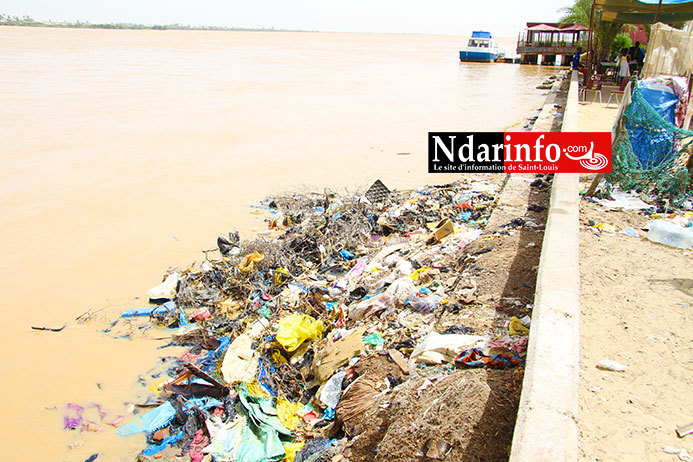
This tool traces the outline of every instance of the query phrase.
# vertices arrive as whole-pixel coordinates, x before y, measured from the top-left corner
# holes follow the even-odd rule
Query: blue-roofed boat
[[[465,50],[460,51],[460,61],[491,62],[495,62],[498,57],[498,47],[492,37],[490,32],[482,31],[473,31],[472,35]]]

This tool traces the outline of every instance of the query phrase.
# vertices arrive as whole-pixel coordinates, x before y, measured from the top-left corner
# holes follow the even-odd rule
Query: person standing
[[[629,63],[628,48],[623,48],[620,53],[616,61],[617,65],[618,73],[618,84],[620,85],[624,78],[630,77],[630,68]]]
[[[632,46],[629,50],[630,59],[636,63],[635,68],[639,73],[641,71],[644,64],[645,53],[643,49],[640,48],[640,42],[636,41],[633,47]]]
[[[582,65],[580,61],[580,56],[581,58],[582,51],[581,47],[578,47],[576,52],[573,57],[572,64],[572,69],[584,73],[586,69]]]

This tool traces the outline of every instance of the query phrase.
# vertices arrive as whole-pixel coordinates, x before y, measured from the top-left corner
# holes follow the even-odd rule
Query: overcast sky
[[[213,0],[59,0],[4,0],[0,5],[0,13],[20,16],[27,15],[38,20],[106,22],[124,22],[148,24],[181,24],[238,27],[360,32],[399,32],[468,35],[472,29],[489,30],[497,36],[516,36],[528,21],[547,22],[558,21],[560,7],[572,5],[573,1],[553,0],[520,1],[516,0],[488,0],[482,1],[460,0]]]

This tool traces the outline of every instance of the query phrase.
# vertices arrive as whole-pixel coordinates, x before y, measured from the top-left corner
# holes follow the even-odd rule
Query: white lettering
[[[477,159],[478,162],[488,162],[490,161],[489,150],[489,146],[486,144],[482,144],[478,147],[480,148]]]
[[[544,137],[544,135],[540,135],[537,139],[535,143],[535,159],[533,159],[537,162],[541,162],[541,150],[542,146],[541,141]]]
[[[523,148],[525,155],[525,159],[526,163],[531,161],[530,154],[530,149],[529,145],[525,144],[521,144],[519,145],[515,145],[516,159],[517,162],[522,162],[521,151]]]
[[[468,142],[460,147],[458,151],[458,155],[461,162],[474,162],[473,147],[473,135],[468,135]],[[466,148],[467,152],[466,158],[463,153]]]
[[[498,162],[500,161],[499,150],[501,150],[503,149],[503,145],[501,144],[496,144],[492,146],[494,151],[493,160],[494,162]]]
[[[434,136],[435,145],[434,148],[434,155],[433,162],[440,162],[438,155],[438,147],[440,147],[447,158],[448,158],[449,162],[454,163],[454,156],[453,152],[454,148],[454,141],[457,136],[449,136],[451,144],[451,148],[449,150],[447,147],[442,141],[439,136]]]
[[[547,146],[546,153],[546,157],[548,161],[553,162],[557,162],[560,157],[560,147],[556,144],[551,144]],[[555,150],[555,157],[552,157],[551,152],[553,150]]]

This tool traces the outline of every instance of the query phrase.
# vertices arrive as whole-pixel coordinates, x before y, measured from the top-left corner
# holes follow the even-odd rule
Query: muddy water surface
[[[437,36],[251,32],[85,30],[0,27],[0,308],[3,320],[2,379],[4,455],[6,459],[79,461],[98,451],[105,460],[132,460],[144,438],[118,438],[111,427],[96,435],[62,431],[62,409],[66,402],[97,403],[120,413],[137,388],[137,374],[150,368],[158,356],[177,352],[156,349],[162,341],[114,339],[97,331],[125,308],[141,305],[147,289],[159,282],[168,265],[186,265],[201,258],[200,249],[212,248],[217,235],[237,228],[249,237],[263,225],[247,207],[272,192],[329,187],[340,191],[364,188],[378,178],[393,189],[451,180],[449,176],[425,174],[427,131],[500,130],[520,122],[541,104],[542,92],[534,88],[552,69],[502,64],[459,64],[456,55],[465,38]],[[89,310],[100,310],[100,321],[80,325],[74,318]],[[30,326],[59,327],[66,323],[68,328],[58,333],[31,331]]]

